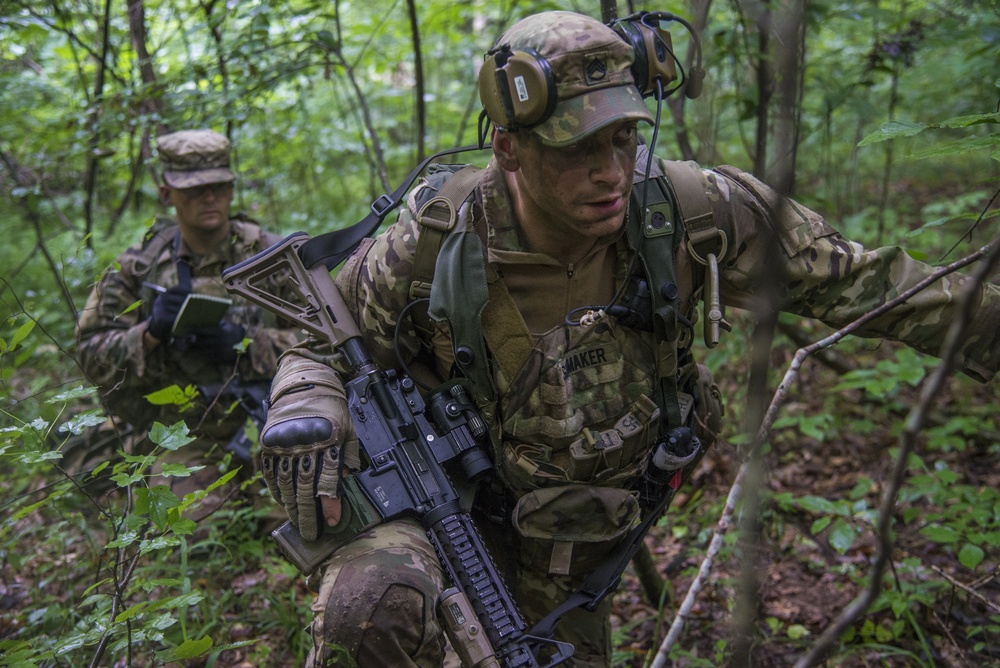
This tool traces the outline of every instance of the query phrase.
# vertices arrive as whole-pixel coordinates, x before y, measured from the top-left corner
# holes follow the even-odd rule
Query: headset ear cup
[[[626,20],[615,24],[613,28],[625,42],[631,46],[634,54],[634,59],[631,70],[635,84],[644,98],[651,93],[647,51],[643,41],[642,33],[634,21]]]
[[[532,49],[514,49],[504,46],[489,53],[480,72],[479,79],[480,98],[488,117],[497,127],[512,131],[533,127],[545,121],[554,111],[558,98],[554,77],[548,61]]]
[[[489,52],[485,58],[479,74],[479,89],[480,99],[487,117],[498,127],[505,127],[512,121],[507,116],[506,110],[509,106],[498,83],[498,75],[500,71],[496,63],[498,52]]]
[[[614,29],[633,49],[635,58],[632,68],[633,78],[643,97],[647,97],[656,93],[658,89],[655,79],[660,78],[660,85],[664,87],[669,83],[677,79],[676,69],[669,32],[645,24],[637,20],[626,20],[615,24]]]

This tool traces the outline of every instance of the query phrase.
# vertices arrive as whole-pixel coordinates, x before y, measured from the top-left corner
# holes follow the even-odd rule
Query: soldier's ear
[[[492,149],[498,165],[503,169],[510,172],[517,171],[520,166],[517,151],[517,141],[512,133],[494,130],[491,140]]]
[[[158,190],[159,188],[159,195],[161,203],[165,206],[172,206],[173,204],[171,193],[171,189],[164,184],[160,184]]]

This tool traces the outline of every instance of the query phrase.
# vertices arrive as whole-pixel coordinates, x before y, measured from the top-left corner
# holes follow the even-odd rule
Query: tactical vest
[[[409,296],[413,300],[429,298],[428,317],[448,321],[456,363],[479,397],[496,397],[497,389],[487,359],[491,359],[497,373],[508,380],[526,363],[534,345],[510,296],[486,260],[486,234],[472,219],[473,194],[482,170],[472,166],[438,165],[426,178],[426,185],[410,203],[421,229],[414,256]],[[652,328],[657,342],[656,369],[659,391],[656,403],[662,411],[662,424],[676,426],[687,423],[692,410],[693,362],[686,378],[679,378],[678,341],[681,337],[674,260],[679,244],[686,239],[690,256],[701,268],[705,307],[705,337],[709,347],[718,341],[718,328],[727,328],[718,299],[718,262],[727,252],[728,231],[717,226],[700,166],[693,162],[665,162],[666,174],[654,159],[650,176],[636,172],[626,229],[626,241],[641,263],[641,271],[648,279]],[[645,148],[640,146],[636,167],[645,166]],[[429,325],[417,318],[417,328],[429,329]]]

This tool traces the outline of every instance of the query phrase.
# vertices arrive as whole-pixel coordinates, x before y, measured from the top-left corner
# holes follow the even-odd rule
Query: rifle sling
[[[330,271],[351,254],[361,241],[375,232],[386,215],[399,206],[417,177],[433,160],[448,155],[486,148],[474,145],[440,151],[422,161],[391,194],[381,196],[372,203],[370,213],[357,223],[347,228],[331,231],[313,237],[299,248],[299,254],[308,269],[322,261]]]

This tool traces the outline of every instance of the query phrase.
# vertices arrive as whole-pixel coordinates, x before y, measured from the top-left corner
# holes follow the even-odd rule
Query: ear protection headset
[[[660,100],[683,87],[688,98],[693,99],[700,95],[704,72],[702,68],[700,43],[693,28],[687,21],[668,12],[641,12],[608,24],[634,51],[634,61],[631,69],[635,82],[643,97],[656,95]],[[514,49],[505,44],[488,51],[479,77],[479,90],[485,116],[498,127],[508,131],[527,129],[541,124],[551,116],[559,99],[551,67],[545,58],[530,48]],[[670,33],[660,27],[660,22],[678,21],[691,33],[696,62],[689,75],[685,73],[672,48]],[[665,85],[678,79],[677,68],[682,74],[682,83],[664,92]]]
[[[532,48],[512,49],[505,44],[488,52],[479,77],[480,96],[487,117],[499,127],[512,131],[529,128],[544,122],[554,111],[558,98],[554,77],[549,62]]]

